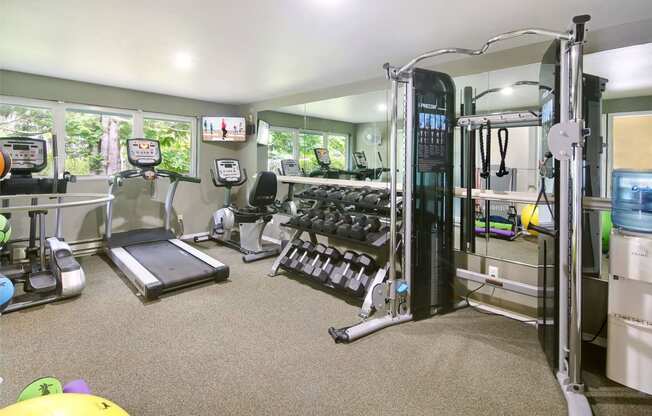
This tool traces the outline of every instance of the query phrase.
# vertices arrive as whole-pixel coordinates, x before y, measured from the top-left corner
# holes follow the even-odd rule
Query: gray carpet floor
[[[267,277],[272,260],[245,265],[235,251],[206,244],[209,253],[232,267],[229,282],[197,286],[145,305],[108,261],[98,255],[81,259],[89,283],[81,297],[0,317],[0,407],[13,403],[21,388],[38,376],[53,375],[65,381],[84,377],[95,393],[114,401],[133,415],[329,415],[337,414],[400,415],[562,415],[566,413],[563,397],[539,347],[535,328],[503,318],[483,315],[468,309],[435,318],[390,328],[346,346],[333,344],[326,328],[356,323],[357,305],[290,276]]]

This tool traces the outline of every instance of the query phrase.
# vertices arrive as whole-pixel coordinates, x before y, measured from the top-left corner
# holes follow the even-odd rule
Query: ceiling
[[[0,15],[0,66],[6,69],[225,103],[248,103],[379,77],[383,62],[404,62],[414,55],[435,48],[454,46],[476,48],[494,34],[525,26],[565,30],[572,15],[589,12],[593,17],[589,28],[596,29],[652,18],[652,6],[648,0],[629,0],[626,7],[617,2],[586,0],[556,0],[529,2],[526,8],[521,0],[492,0],[489,11],[470,1],[411,0],[398,3],[394,0],[194,0],[183,2],[176,0],[141,1],[120,0],[102,1],[74,0],[43,1],[33,0],[3,0]],[[495,46],[499,49],[540,41],[540,37],[530,37]]]
[[[609,99],[652,95],[652,43],[585,55],[583,71],[608,79],[604,98]],[[387,90],[381,90],[367,93],[278,108],[282,112],[354,123],[381,122],[386,121],[386,112],[382,105],[387,102]],[[469,85],[478,94],[490,88],[501,88],[519,81],[537,81],[539,77],[539,64],[531,64],[454,78],[454,82],[458,89],[457,99],[460,103],[461,88]],[[478,112],[483,112],[532,107],[538,105],[538,87],[525,85],[513,87],[510,95],[498,92],[483,96],[476,103]]]

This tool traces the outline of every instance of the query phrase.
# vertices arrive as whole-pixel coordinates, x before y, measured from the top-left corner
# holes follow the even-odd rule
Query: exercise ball
[[[524,206],[521,212],[521,221],[523,229],[526,230],[529,224],[535,225],[539,225],[539,208],[532,204],[529,204]],[[527,230],[531,235],[536,236],[540,233],[532,230]]]
[[[127,412],[114,403],[101,397],[85,394],[59,394],[43,396],[19,402],[0,410],[0,416],[129,416]]]
[[[0,180],[6,176],[10,171],[11,167],[11,159],[8,154],[1,150],[0,151]]]
[[[63,392],[66,393],[91,394],[92,393],[87,383],[82,379],[77,379],[66,383],[63,387]]]
[[[607,253],[609,250],[610,240],[610,236],[613,226],[610,212],[603,211],[601,213],[602,249],[603,253]]]
[[[1,215],[0,216],[0,247],[4,246],[9,240],[11,236],[11,226],[8,220],[5,216]]]
[[[23,389],[17,400],[19,402],[32,399],[37,397],[61,394],[63,393],[62,385],[60,381],[53,377],[43,377],[35,380]]]
[[[0,274],[0,313],[4,311],[11,301],[15,292],[14,286],[11,280],[4,276]]]

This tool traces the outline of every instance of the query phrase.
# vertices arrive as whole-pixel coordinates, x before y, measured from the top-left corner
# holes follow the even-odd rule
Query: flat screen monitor
[[[246,139],[246,122],[244,117],[238,117],[204,116],[201,121],[202,135],[203,141],[212,142],[244,142]]]
[[[265,145],[265,146],[269,145],[270,137],[269,124],[263,120],[259,120],[258,122],[257,143],[261,145]]]

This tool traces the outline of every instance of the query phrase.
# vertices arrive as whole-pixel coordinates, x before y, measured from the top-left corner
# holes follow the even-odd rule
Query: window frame
[[[298,128],[292,128],[272,125],[270,122],[269,132],[275,131],[292,134],[292,156],[294,160],[299,161],[300,159],[300,138],[301,134],[318,135],[322,136],[322,145],[324,148],[328,148],[328,140],[330,136],[345,137],[345,169],[349,170],[351,165],[351,134],[347,133],[341,133],[329,131],[314,130]]]
[[[149,118],[166,121],[176,121],[189,122],[191,126],[191,164],[189,176],[196,177],[199,171],[198,160],[198,117],[186,116],[163,113],[149,112],[139,110],[83,104],[68,102],[37,99],[4,95],[0,95],[0,103],[4,104],[45,109],[51,111],[53,115],[53,138],[56,142],[58,152],[54,156],[58,158],[60,170],[59,175],[63,177],[66,156],[65,151],[65,146],[67,138],[66,131],[66,111],[112,114],[122,116],[130,116],[132,120],[133,138],[144,137],[144,119]],[[79,175],[76,180],[87,181],[107,180],[110,175]]]

